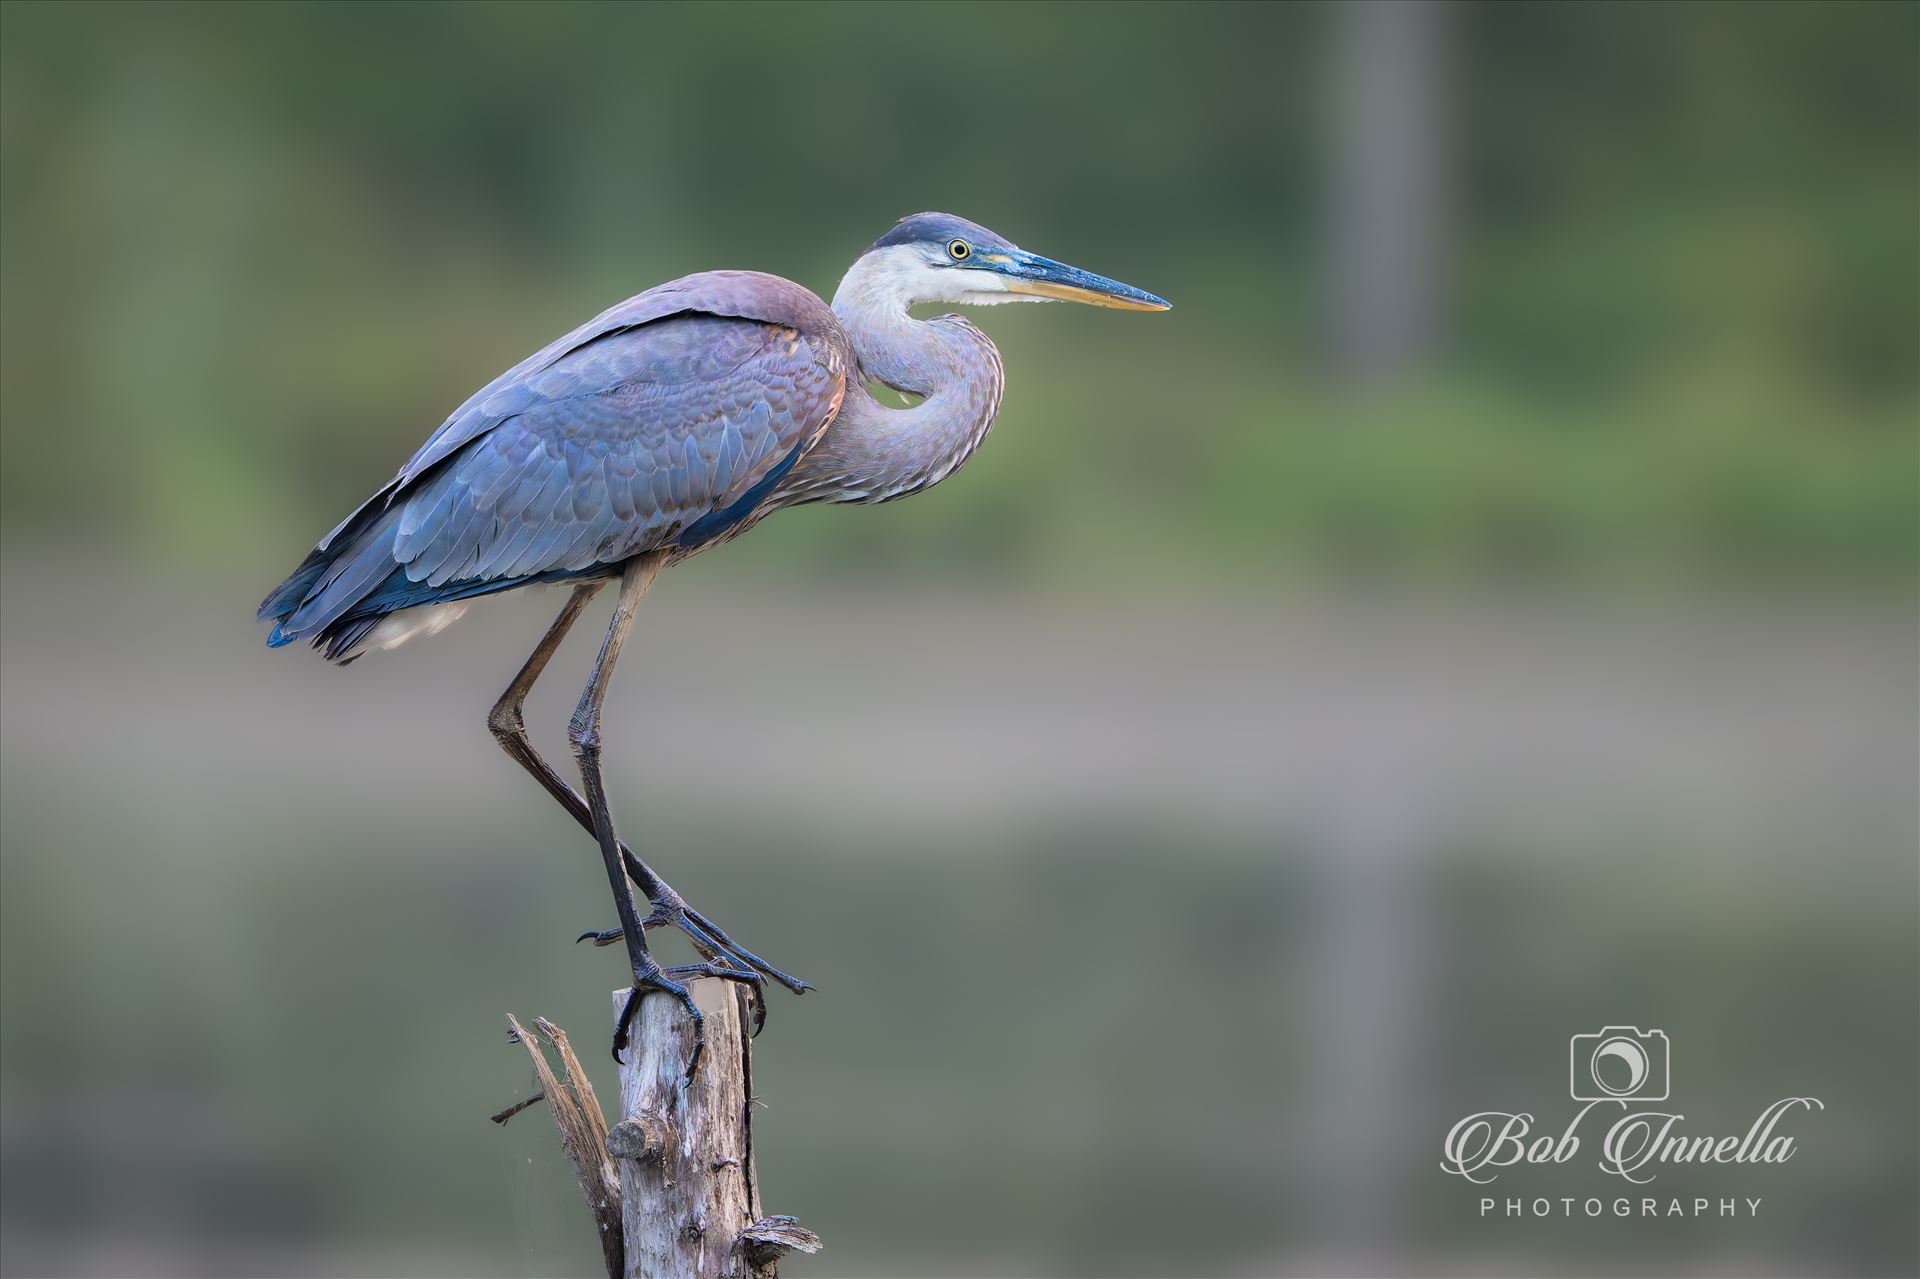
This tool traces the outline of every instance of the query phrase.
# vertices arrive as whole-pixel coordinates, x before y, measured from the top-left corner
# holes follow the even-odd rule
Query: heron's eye
[[[964,240],[956,239],[950,242],[947,249],[952,259],[956,261],[962,261],[968,258],[971,253],[970,247]]]

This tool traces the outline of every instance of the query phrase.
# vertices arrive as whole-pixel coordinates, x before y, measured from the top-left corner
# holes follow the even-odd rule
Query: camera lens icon
[[[1599,1033],[1571,1036],[1571,1094],[1576,1101],[1665,1100],[1669,1092],[1669,1040],[1665,1033],[1657,1029],[1643,1032],[1631,1027],[1608,1027]]]

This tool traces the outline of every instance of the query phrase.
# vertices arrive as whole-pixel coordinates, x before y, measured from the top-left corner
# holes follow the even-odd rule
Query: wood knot
[[[655,1111],[643,1110],[617,1124],[607,1132],[606,1145],[608,1153],[614,1157],[641,1163],[657,1162],[665,1151],[668,1134],[665,1118]]]

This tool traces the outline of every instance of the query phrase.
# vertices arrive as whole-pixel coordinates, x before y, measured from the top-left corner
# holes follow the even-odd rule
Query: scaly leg
[[[578,584],[558,616],[489,713],[489,728],[507,754],[525,769],[585,830],[595,833],[588,805],[536,750],[527,733],[523,711],[525,699],[586,606],[606,584],[601,580]],[[642,923],[644,928],[672,925],[683,932],[707,962],[720,961],[738,969],[763,973],[798,993],[812,989],[811,985],[775,968],[740,944],[694,909],[622,843],[618,847],[627,873],[650,901],[653,910]],[[764,1024],[767,1007],[762,983],[756,983],[755,1030]],[[585,934],[601,946],[623,940],[624,929]]]
[[[600,765],[601,742],[600,719],[607,688],[630,629],[638,602],[657,575],[660,565],[659,558],[645,555],[627,564],[609,629],[569,724],[569,740],[581,772],[592,826],[600,850],[626,942],[632,977],[632,989],[616,1025],[612,1046],[616,1061],[628,1041],[629,1026],[640,999],[647,990],[659,990],[678,999],[694,1022],[694,1050],[687,1070],[690,1076],[704,1045],[702,1016],[686,988],[663,971],[649,953],[613,825]]]
[[[696,1069],[704,1048],[703,1017],[679,977],[701,975],[759,984],[762,977],[750,968],[724,967],[712,961],[662,970],[647,949],[644,926],[635,909],[620,842],[615,833],[601,768],[601,715],[610,679],[630,630],[637,605],[663,565],[661,555],[644,555],[627,563],[608,633],[569,724],[569,740],[581,772],[589,816],[603,858],[630,961],[633,985],[616,1025],[613,1046],[615,1060],[628,1042],[631,1020],[646,992],[653,990],[669,994],[679,1001],[692,1020],[693,1046],[686,1072],[690,1078]]]

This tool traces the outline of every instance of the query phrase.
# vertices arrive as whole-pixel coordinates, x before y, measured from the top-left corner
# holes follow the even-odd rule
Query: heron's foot
[[[669,888],[653,902],[651,912],[642,922],[645,929],[669,926],[679,929],[710,965],[724,965],[724,971],[708,975],[724,976],[753,985],[756,995],[755,1032],[763,1026],[766,1016],[765,984],[763,978],[771,978],[797,995],[814,988],[811,984],[775,968],[757,955],[736,943],[730,936],[688,905]],[[595,946],[611,945],[624,940],[623,930],[616,929],[582,934],[576,941],[592,941]]]
[[[684,1076],[691,1080],[704,1051],[704,1018],[685,983],[685,978],[708,977],[740,982],[754,987],[757,1002],[764,1005],[764,979],[759,973],[712,961],[662,968],[649,957],[633,971],[633,984],[617,1022],[613,1042],[613,1054],[617,1063],[631,1042],[630,1031],[631,1023],[644,996],[654,992],[670,995],[682,1005],[692,1023],[692,1048]]]

